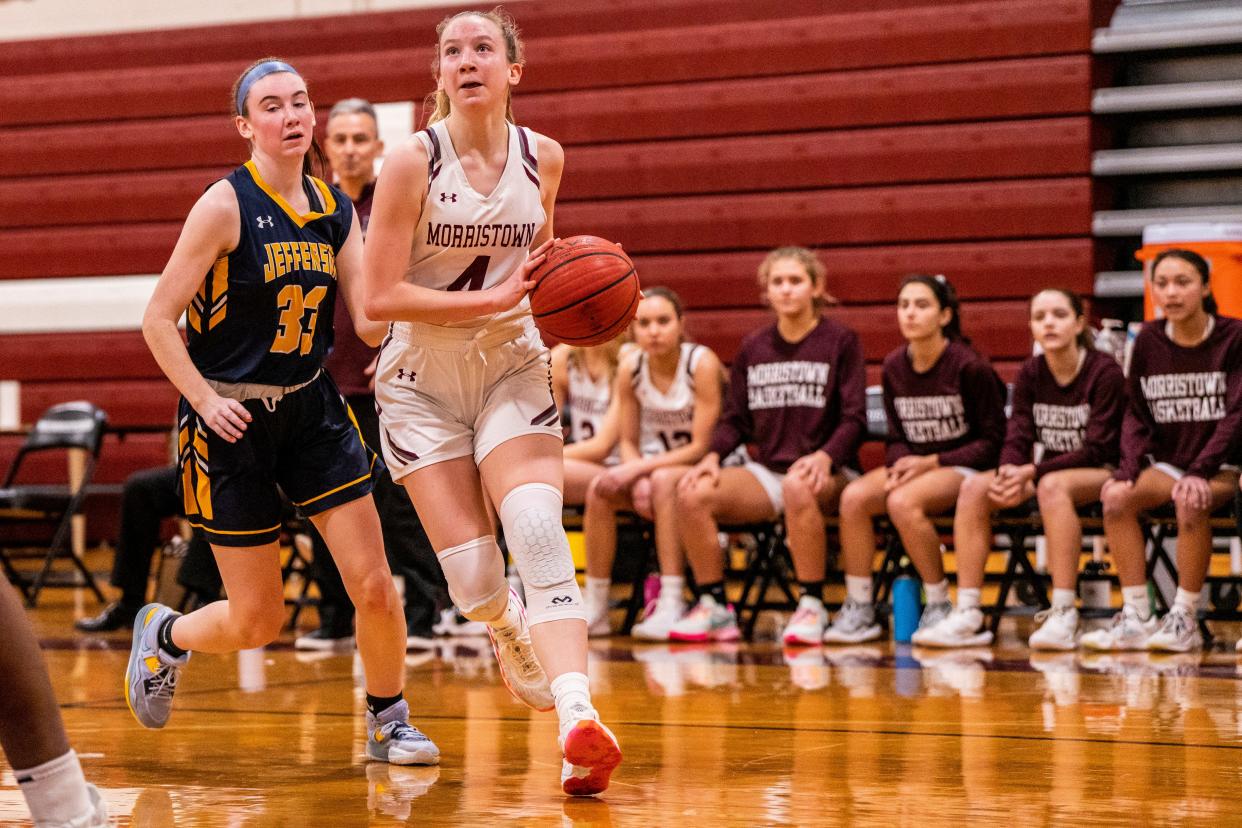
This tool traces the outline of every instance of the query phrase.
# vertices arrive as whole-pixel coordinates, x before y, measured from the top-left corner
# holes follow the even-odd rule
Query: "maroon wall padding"
[[[479,5],[446,5],[441,8],[266,21],[159,31],[144,31],[113,35],[97,35],[7,43],[0,55],[0,75],[43,75],[47,66],[83,71],[166,66],[189,54],[200,62],[233,61],[244,64],[270,54],[290,58],[357,51],[359,43],[374,49],[422,49],[431,52],[436,24],[450,12]],[[514,10],[526,39],[647,30],[840,13],[862,13],[892,9],[918,11],[920,7],[988,6],[975,0],[783,0],[778,4],[745,0],[576,0],[570,5],[561,0],[534,0]],[[1076,16],[1080,2],[1054,4],[1070,7],[1066,14]]]
[[[527,50],[541,57],[521,86],[524,93],[658,84],[673,76],[680,81],[791,75],[814,72],[1064,53],[1086,49],[1086,9],[1076,2],[1024,2],[971,5],[950,16],[935,8],[727,23],[619,34],[610,32],[559,38],[532,39]],[[227,92],[249,60],[187,64],[150,68],[106,69],[12,78],[0,88],[0,126],[27,125],[230,112]],[[357,93],[378,101],[420,99],[435,88],[428,69],[432,50],[403,47],[379,51],[368,42],[366,51],[303,58],[297,65],[321,105]],[[378,76],[374,66],[386,67]]]
[[[986,299],[1027,299],[1035,284],[1045,283],[1055,273],[1059,285],[1085,294],[1091,291],[1094,277],[1093,244],[1086,238],[1057,240],[1017,241],[872,247],[829,248],[818,251],[827,268],[826,285],[830,293],[846,305],[893,303],[901,277],[912,272],[948,273],[963,296]],[[677,291],[688,306],[696,308],[724,308],[754,305],[760,295],[756,272],[765,252],[634,256],[634,261],[643,286],[665,285]]]
[[[0,335],[0,364],[4,378],[18,380],[24,383],[55,378],[59,381],[106,379],[160,379],[163,375],[146,345],[141,331],[108,331],[77,333],[40,333]],[[171,422],[172,414],[169,410],[167,419]]]
[[[525,95],[515,99],[515,113],[523,123],[568,145],[715,135],[763,134],[788,131],[791,124],[803,130],[1075,114],[1088,112],[1091,92],[1090,58],[1083,56],[1033,58],[779,77]]]
[[[110,425],[120,427],[172,426],[179,397],[177,390],[163,377],[150,379],[120,380],[104,379],[81,381],[49,380],[25,382],[21,384],[21,422],[34,422],[42,412],[53,405],[72,400],[88,400],[106,411]]]
[[[623,144],[568,148],[566,171],[558,202],[649,196],[784,191],[894,183],[1084,175],[1089,173],[1089,119],[1079,117],[960,125],[944,125]],[[231,165],[146,172],[108,172],[50,177],[0,178],[0,228],[91,224],[104,214],[119,222],[181,221],[208,184],[231,171]],[[102,164],[123,156],[112,152],[102,140],[81,152],[97,153]],[[228,148],[238,149],[236,136],[227,137]],[[167,144],[180,140],[170,134]]]

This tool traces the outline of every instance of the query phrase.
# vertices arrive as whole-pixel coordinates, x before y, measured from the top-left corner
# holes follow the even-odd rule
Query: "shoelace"
[[[505,647],[513,653],[523,676],[530,676],[538,673],[540,666],[534,656],[532,649],[529,645],[524,646],[518,636],[508,631],[501,634]]]
[[[1189,635],[1191,628],[1190,620],[1187,614],[1182,612],[1174,611],[1167,615],[1164,623],[1165,631],[1170,632],[1174,635],[1179,638]]]
[[[1062,617],[1068,614],[1074,608],[1068,607],[1051,607],[1037,613],[1034,617],[1034,622],[1042,624],[1044,621],[1053,616]]]
[[[163,699],[171,699],[175,691],[179,678],[179,669],[169,666],[164,666],[149,679],[148,687],[150,696]]]
[[[380,727],[380,731],[387,739],[398,741],[405,739],[412,739],[420,741],[428,739],[417,728],[404,721],[393,721],[385,724]]]

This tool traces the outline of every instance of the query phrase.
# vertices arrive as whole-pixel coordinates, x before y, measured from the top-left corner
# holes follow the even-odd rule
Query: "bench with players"
[[[886,617],[876,599],[906,559],[922,581],[924,604],[913,643],[931,648],[990,645],[1011,585],[1024,578],[1028,599],[1043,606],[1028,644],[1036,649],[1192,651],[1203,647],[1202,600],[1215,534],[1236,534],[1230,508],[1239,490],[1237,461],[1242,455],[1242,322],[1216,313],[1206,260],[1190,250],[1166,250],[1152,264],[1149,292],[1162,318],[1146,323],[1127,349],[1125,373],[1116,355],[1095,350],[1081,299],[1070,290],[1042,289],[1030,300],[1030,325],[1036,354],[1023,363],[1010,389],[970,343],[954,289],[946,277],[914,274],[902,279],[895,304],[903,344],[884,358],[880,389],[885,423],[868,422],[866,374],[858,336],[821,311],[834,300],[826,293],[824,267],[810,250],[789,246],[771,252],[758,269],[758,288],[776,319],[744,339],[727,375],[711,349],[685,341],[679,297],[664,288],[647,288],[628,342],[587,349],[559,346],[553,357],[554,386],[568,417],[566,503],[580,508],[586,549],[586,602],[591,635],[607,634],[618,525],[640,525],[651,544],[626,544],[622,554],[640,556],[637,590],[652,546],[659,564],[659,590],[631,634],[644,639],[701,642],[741,638],[737,613],[725,594],[730,531],[767,526],[769,539],[753,555],[788,557],[796,585],[781,583],[797,605],[780,635],[786,645],[855,644],[881,638]],[[1103,538],[1122,592],[1122,605],[1106,626],[1083,633],[1076,594],[1085,531]],[[987,560],[1003,535],[1010,557],[996,606],[981,603]],[[836,537],[846,596],[831,616],[825,600],[829,541]],[[863,474],[857,457],[868,429],[884,442],[883,464]],[[1042,534],[1052,595],[1028,558],[1027,546]],[[1171,597],[1147,586],[1160,566],[1177,585]],[[944,564],[946,543],[954,552],[957,592],[952,602]]]

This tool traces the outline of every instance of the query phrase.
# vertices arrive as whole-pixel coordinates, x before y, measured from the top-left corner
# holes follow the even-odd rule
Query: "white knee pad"
[[[438,552],[437,556],[446,580],[450,596],[463,615],[471,620],[488,621],[496,619],[505,611],[508,602],[509,586],[505,576],[504,560],[494,536],[488,535]]]
[[[524,584],[528,619],[531,625],[564,619],[585,619],[585,613],[571,553],[562,523],[563,496],[555,487],[541,483],[530,483],[515,487],[502,500],[499,511],[507,546]]]

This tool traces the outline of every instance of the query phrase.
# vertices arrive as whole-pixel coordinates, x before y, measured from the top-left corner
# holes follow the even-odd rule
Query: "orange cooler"
[[[1222,315],[1242,318],[1242,223],[1153,224],[1144,229],[1142,248],[1136,253],[1136,258],[1143,263],[1145,319],[1150,319],[1156,316],[1150,294],[1151,263],[1159,253],[1169,248],[1181,248],[1194,251],[1208,260],[1211,268],[1210,285]]]

